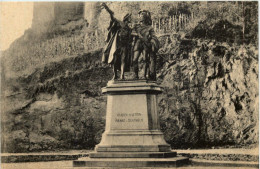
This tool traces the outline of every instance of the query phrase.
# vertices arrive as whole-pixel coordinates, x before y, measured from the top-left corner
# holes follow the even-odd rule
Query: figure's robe
[[[122,60],[124,63],[125,61],[125,72],[130,71],[131,59],[131,32],[130,28],[122,22],[116,19],[111,19],[110,24],[108,28],[108,33],[106,41],[107,44],[104,48],[104,52],[102,58],[102,62],[105,63],[111,64],[115,64],[116,68],[116,69],[120,70]],[[115,62],[116,59],[116,64]]]

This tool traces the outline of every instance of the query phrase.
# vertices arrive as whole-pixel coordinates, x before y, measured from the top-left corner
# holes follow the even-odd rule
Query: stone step
[[[130,152],[132,153],[126,152],[91,152],[89,155],[90,158],[167,158],[176,157],[177,155],[177,153],[175,152]]]
[[[106,146],[108,145],[102,145],[98,144],[100,145],[96,145],[95,150],[98,152],[169,152],[170,150],[170,146],[168,144],[162,145],[112,145]],[[150,136],[147,138],[152,139],[152,137]],[[138,137],[142,137],[141,135]],[[136,140],[138,139],[137,137]]]
[[[259,162],[242,161],[223,161],[211,160],[195,159],[190,159],[190,162],[191,166],[198,166],[202,167],[205,166],[209,167],[208,166],[216,168],[219,167],[246,167],[246,168],[250,167],[255,168],[259,168]]]
[[[118,158],[80,158],[79,160],[73,161],[73,167],[83,167],[87,168],[102,167],[107,167],[105,168],[114,167],[132,168],[141,167],[177,167],[189,164],[189,158],[185,157],[183,157],[177,156],[179,157],[167,158]]]

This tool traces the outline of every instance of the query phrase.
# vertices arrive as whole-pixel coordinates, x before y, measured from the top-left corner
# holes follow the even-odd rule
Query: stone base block
[[[91,152],[89,155],[90,158],[170,158],[178,156],[176,152],[130,152],[132,153],[124,152]]]
[[[164,168],[173,167],[177,167],[188,164],[190,160],[186,157],[180,157],[176,156],[178,157],[168,158],[81,158],[78,160],[73,162],[73,167],[78,167],[93,168],[97,167],[114,168],[127,168],[146,167],[161,167],[159,168],[166,167]]]
[[[98,152],[119,152],[117,151],[124,152],[171,152],[170,145],[165,142],[162,131],[156,130],[138,130],[140,131],[132,130],[113,130],[115,131],[110,131],[104,132],[102,136],[102,140],[100,144],[96,145],[95,150]]]
[[[168,145],[119,145],[113,146],[107,145],[97,145],[95,149],[98,152],[169,152],[170,148],[170,146]]]

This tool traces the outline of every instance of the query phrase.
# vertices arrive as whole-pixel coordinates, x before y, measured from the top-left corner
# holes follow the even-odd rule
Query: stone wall
[[[82,2],[34,2],[33,14],[32,29],[37,32],[40,33],[44,33],[54,25],[63,25],[71,21],[79,20],[84,18],[84,3]]]
[[[55,24],[61,25],[64,24],[69,23],[67,22],[78,20],[84,18],[84,2],[55,2],[55,13],[54,11],[55,19]]]
[[[41,33],[46,32],[49,28],[51,24],[52,24],[55,17],[55,3],[53,2],[34,2],[33,12],[32,29],[36,31],[34,32]]]

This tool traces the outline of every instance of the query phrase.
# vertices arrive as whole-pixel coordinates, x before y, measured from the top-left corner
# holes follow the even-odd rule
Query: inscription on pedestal
[[[111,129],[118,130],[124,130],[129,129],[127,130],[144,129],[148,129],[148,122],[147,107],[146,109],[147,104],[146,95],[142,94],[137,94],[139,95],[114,95],[113,97],[113,101],[119,103],[117,106],[110,107],[113,108],[107,111],[111,111]]]
[[[115,122],[143,122],[142,114],[140,113],[120,113],[116,115]]]

